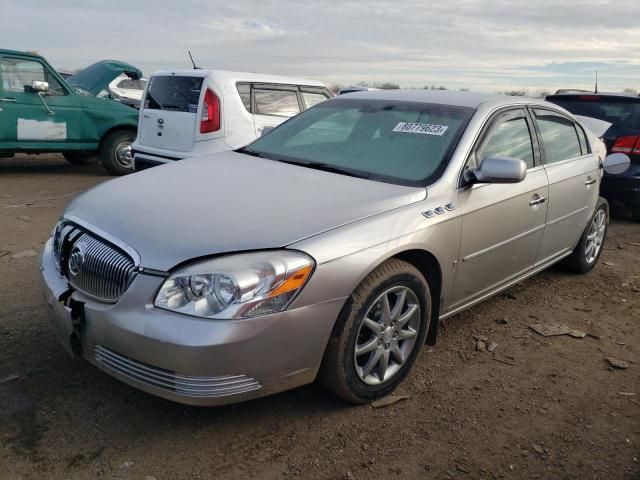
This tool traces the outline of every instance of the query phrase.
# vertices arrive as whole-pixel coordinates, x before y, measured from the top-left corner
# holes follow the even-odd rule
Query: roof
[[[231,81],[236,82],[240,82],[244,81],[251,82],[276,83],[314,86],[325,87],[325,84],[320,81],[293,77],[245,72],[240,72],[220,70],[194,69],[186,70],[163,70],[153,73],[152,76],[166,76],[166,75],[211,77],[214,81],[225,82]]]
[[[0,49],[0,54],[7,54],[24,56],[42,58],[40,54],[33,52],[20,51],[7,49]]]
[[[472,108],[477,109],[480,105],[490,102],[495,105],[507,105],[517,103],[545,104],[544,101],[522,97],[517,97],[498,94],[460,91],[415,89],[404,89],[400,90],[388,90],[366,91],[349,93],[336,98],[345,98],[399,101],[411,101],[416,102],[441,104]]]
[[[588,96],[615,97],[620,97],[638,99],[640,95],[636,93],[614,92],[601,92],[581,91],[573,90],[571,91],[557,92],[554,94],[549,95],[545,98],[558,97]]]

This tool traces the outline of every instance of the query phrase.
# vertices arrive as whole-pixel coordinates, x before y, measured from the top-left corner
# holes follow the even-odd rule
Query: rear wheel
[[[320,383],[345,400],[355,403],[366,403],[389,394],[399,385],[409,372],[425,342],[430,319],[430,292],[426,280],[416,268],[406,262],[394,259],[386,262],[368,276],[357,288],[345,305],[336,326],[337,333],[332,336],[324,356],[319,376]]]
[[[589,272],[596,264],[602,251],[605,239],[608,225],[608,210],[607,203],[604,202],[599,204],[596,210],[572,254],[565,259],[564,263],[567,268],[575,273],[582,274]]]
[[[100,159],[105,168],[113,175],[124,175],[133,172],[133,165],[131,151],[131,145],[135,137],[135,133],[127,130],[117,130],[110,133],[102,140],[100,148]]]
[[[99,158],[96,152],[71,151],[63,153],[64,158],[70,163],[76,165],[83,165],[92,164],[98,162]]]

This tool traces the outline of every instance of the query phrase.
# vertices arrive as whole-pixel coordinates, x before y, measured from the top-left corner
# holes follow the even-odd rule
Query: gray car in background
[[[126,383],[153,394],[187,404],[216,405],[256,398],[319,380],[347,401],[363,403],[391,393],[408,373],[425,342],[434,344],[439,320],[449,317],[562,260],[574,272],[586,273],[596,264],[605,238],[609,207],[598,195],[603,163],[601,142],[564,109],[543,101],[484,94],[403,90],[364,92],[328,100],[290,119],[243,149],[186,160],[107,182],[77,197],[68,207],[44,250],[41,268],[51,315],[64,348]]]

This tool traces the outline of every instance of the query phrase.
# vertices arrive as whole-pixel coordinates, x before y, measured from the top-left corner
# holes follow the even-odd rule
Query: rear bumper
[[[187,157],[181,157],[169,156],[146,152],[138,149],[132,149],[133,167],[134,171],[141,171],[152,167],[169,163],[186,158]]]

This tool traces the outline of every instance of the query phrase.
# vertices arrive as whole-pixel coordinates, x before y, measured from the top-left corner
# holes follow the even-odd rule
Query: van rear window
[[[196,113],[198,106],[203,77],[169,76],[155,76],[150,79],[145,101],[144,108],[156,110],[174,111]]]

